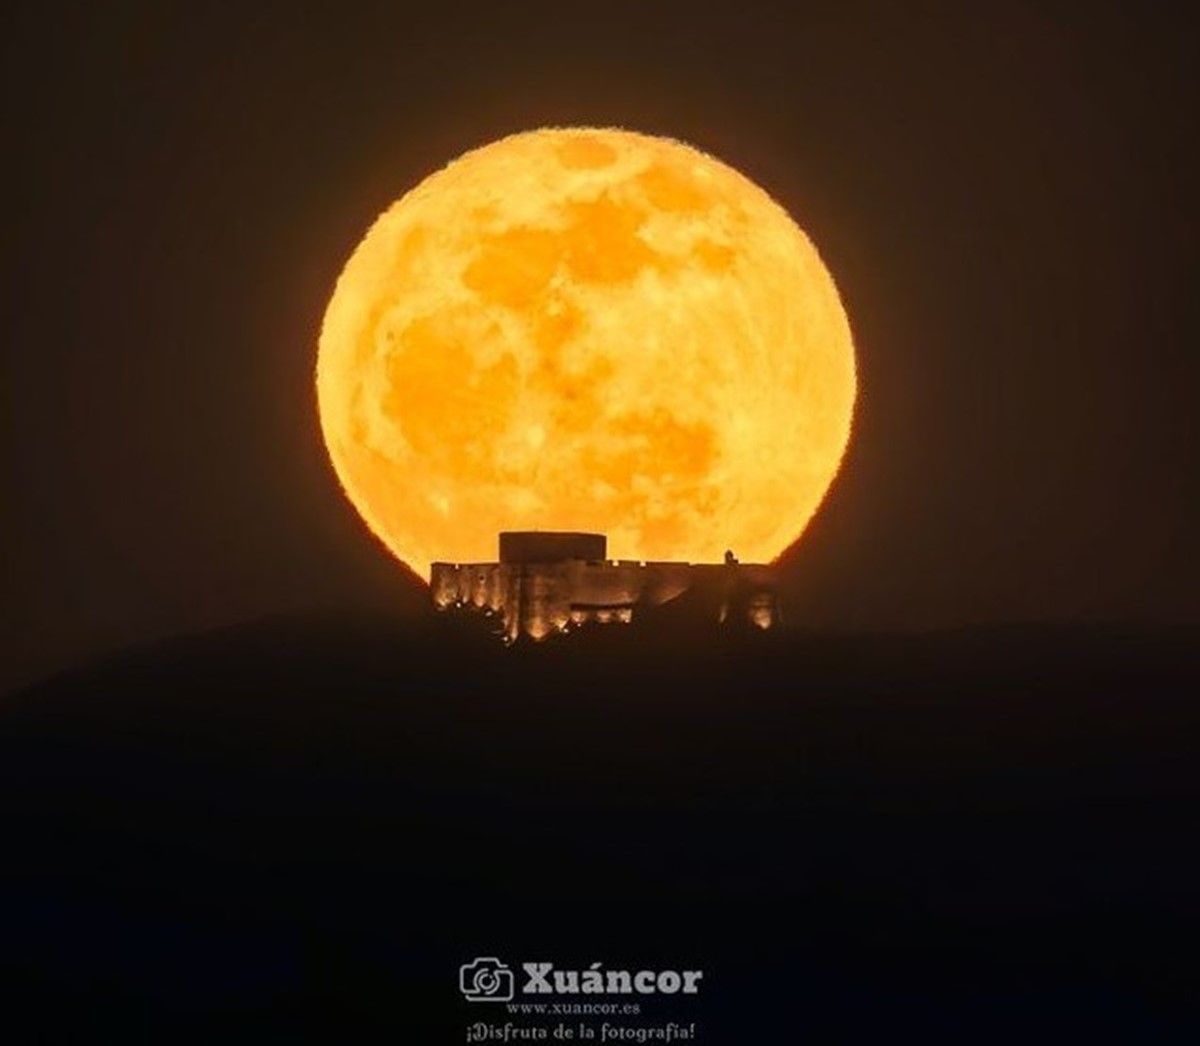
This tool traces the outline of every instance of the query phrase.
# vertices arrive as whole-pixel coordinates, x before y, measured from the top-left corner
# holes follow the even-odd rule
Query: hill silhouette
[[[705,968],[707,989],[689,1014],[714,1044],[852,1038],[897,1025],[937,1038],[1119,1028],[1161,1039],[1187,1027],[1198,863],[1192,849],[1200,776],[1196,749],[1197,629],[1013,627],[914,635],[728,634],[662,624],[658,633],[613,627],[508,650],[486,635],[487,621],[427,616],[414,621],[289,619],[261,622],[132,650],[0,701],[0,808],[6,852],[0,872],[6,1003],[33,1013],[52,1042],[122,1035],[126,1041],[305,1040],[460,1042],[471,1011],[457,997],[457,966],[478,955]]]

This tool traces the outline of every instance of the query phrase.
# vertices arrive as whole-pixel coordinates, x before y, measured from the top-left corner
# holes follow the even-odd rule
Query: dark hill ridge
[[[0,866],[0,915],[8,937],[6,990],[73,1026],[96,1020],[125,1034],[213,1036],[251,1027],[294,1036],[384,1032],[417,1042],[461,1041],[467,1014],[454,997],[456,965],[480,954],[705,966],[713,985],[698,1014],[712,1042],[769,1041],[898,1022],[949,1035],[1120,1027],[1166,1035],[1184,1026],[1200,866],[1192,852],[1200,788],[1197,629],[1018,627],[917,635],[645,634],[613,627],[511,651],[461,623],[434,616],[418,622],[281,620],[158,643],[0,700],[0,809],[9,850]]]

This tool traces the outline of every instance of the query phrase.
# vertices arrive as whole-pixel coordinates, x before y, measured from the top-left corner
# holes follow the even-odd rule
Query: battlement
[[[518,532],[501,532],[499,536],[499,562],[504,563],[551,563],[568,561],[573,559],[587,561],[604,561],[607,557],[607,538],[601,534],[570,532],[522,531]]]

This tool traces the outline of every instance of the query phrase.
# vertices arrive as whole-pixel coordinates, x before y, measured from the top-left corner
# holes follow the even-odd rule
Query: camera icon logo
[[[514,996],[514,979],[512,971],[496,958],[482,957],[460,967],[460,990],[468,1002],[510,1002]]]

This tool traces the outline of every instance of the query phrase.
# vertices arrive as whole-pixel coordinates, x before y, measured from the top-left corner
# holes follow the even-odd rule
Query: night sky
[[[549,124],[602,124],[676,136],[721,157],[769,190],[812,237],[838,282],[857,338],[861,384],[856,429],[842,474],[803,542],[784,559],[789,622],[851,631],[1033,620],[1194,621],[1200,613],[1200,557],[1195,556],[1197,347],[1194,39],[1179,25],[1138,5],[919,5],[634,3],[518,5],[491,1],[474,5],[376,3],[15,5],[2,18],[6,199],[3,305],[0,685],[11,685],[109,650],[163,636],[284,613],[370,614],[413,606],[411,586],[341,495],[320,440],[312,382],[319,322],[339,269],[375,215],[407,189],[462,151],[511,132]]]

